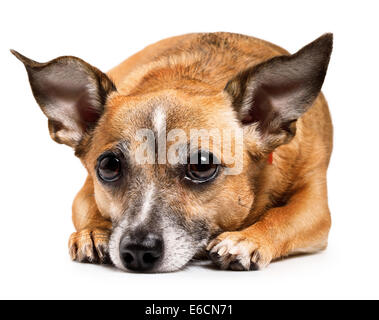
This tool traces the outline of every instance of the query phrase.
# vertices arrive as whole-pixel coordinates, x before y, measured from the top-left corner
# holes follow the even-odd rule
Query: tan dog
[[[178,270],[207,250],[211,259],[223,269],[254,270],[267,266],[272,260],[292,254],[318,251],[325,248],[331,223],[327,200],[326,174],[332,148],[332,125],[326,101],[320,91],[326,72],[332,48],[332,34],[326,34],[292,55],[272,44],[252,37],[227,33],[205,33],[180,36],[158,42],[137,53],[106,74],[75,57],[61,57],[46,63],[37,63],[12,50],[12,53],[25,64],[34,96],[48,120],[50,134],[53,140],[71,146],[88,171],[88,178],[73,203],[73,221],[77,231],[70,238],[69,247],[72,260],[104,263],[109,255],[116,266],[125,270],[160,272]],[[207,148],[202,139],[197,148],[189,147],[190,139],[179,142],[169,139],[167,133],[177,129],[189,135],[193,129],[243,131],[243,140],[231,139],[233,151],[228,157],[223,148],[218,148],[213,135]],[[148,138],[138,139],[139,132],[146,129],[153,132],[154,143],[143,150],[153,156],[153,163],[139,162],[136,156]],[[167,161],[166,153],[175,144],[176,155],[197,161]],[[239,146],[243,152],[231,162],[229,158],[236,155]],[[156,141],[168,141],[163,146]]]

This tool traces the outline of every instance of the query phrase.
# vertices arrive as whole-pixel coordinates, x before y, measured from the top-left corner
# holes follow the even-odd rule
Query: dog
[[[38,63],[13,50],[13,54],[25,65],[34,97],[47,118],[50,135],[54,141],[72,147],[89,174],[73,203],[73,222],[76,229],[68,241],[71,259],[81,262],[104,263],[111,261],[118,269],[135,272],[169,272],[181,269],[194,259],[210,258],[220,269],[237,270],[260,270],[272,261],[290,255],[316,252],[326,248],[331,221],[328,205],[326,176],[332,149],[333,128],[327,103],[321,91],[332,51],[333,34],[325,34],[293,54],[273,44],[250,36],[228,33],[200,33],[173,37],[151,45],[124,61],[106,74],[77,57],[69,56],[60,57],[46,63]],[[211,134],[208,145],[188,134],[195,130],[232,132],[232,152],[227,155]],[[168,149],[174,145],[178,162],[168,162]],[[168,134],[179,129],[181,139],[170,140]],[[199,145],[191,146],[194,139]],[[141,138],[140,132],[148,134]]]

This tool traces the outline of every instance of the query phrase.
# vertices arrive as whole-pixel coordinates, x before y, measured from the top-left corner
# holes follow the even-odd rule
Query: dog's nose
[[[145,234],[147,235],[138,234],[138,236],[132,236],[128,235],[123,238],[120,243],[120,256],[123,263],[126,268],[133,271],[150,271],[156,266],[162,255],[163,249],[163,242],[161,237],[151,233]]]

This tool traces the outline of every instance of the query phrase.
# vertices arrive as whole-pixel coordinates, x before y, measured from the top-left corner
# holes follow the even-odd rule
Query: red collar
[[[268,164],[273,164],[273,152],[271,152],[268,156],[268,160],[267,158]]]

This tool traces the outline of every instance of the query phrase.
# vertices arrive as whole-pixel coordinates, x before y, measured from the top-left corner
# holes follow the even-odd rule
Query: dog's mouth
[[[125,271],[149,273],[171,272],[179,270],[183,268],[193,259],[197,260],[206,257],[205,252],[205,247],[209,240],[209,233],[204,224],[194,223],[190,232],[181,226],[175,225],[172,222],[164,223],[153,231],[147,231],[142,228],[138,228],[132,231],[126,226],[126,222],[122,222],[115,227],[111,236],[109,246],[111,260],[116,267]]]

